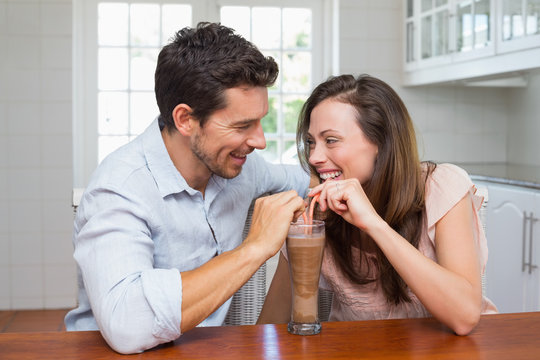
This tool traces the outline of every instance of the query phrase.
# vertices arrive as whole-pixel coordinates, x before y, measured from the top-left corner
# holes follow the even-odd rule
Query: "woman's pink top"
[[[357,285],[348,280],[337,267],[331,253],[328,248],[325,250],[322,268],[321,287],[334,291],[331,313],[329,317],[329,321],[344,321],[359,320],[428,317],[431,315],[412,292],[407,290],[412,302],[403,302],[398,305],[388,304],[382,290],[377,281],[364,285]],[[476,190],[471,180],[466,172],[457,166],[450,164],[439,164],[427,180],[426,187],[426,205],[427,229],[423,230],[419,244],[419,251],[432,260],[437,261],[435,250],[436,235],[435,230],[435,224],[469,192],[472,196],[475,210],[479,209],[483,201],[482,197],[475,195]],[[474,211],[474,229],[482,272],[484,272],[488,253],[485,235],[477,211]],[[484,314],[497,312],[495,305],[487,298],[483,296],[482,313]],[[353,249],[353,256],[358,257],[360,251]]]

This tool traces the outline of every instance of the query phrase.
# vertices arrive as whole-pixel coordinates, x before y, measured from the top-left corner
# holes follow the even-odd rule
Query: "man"
[[[79,206],[74,227],[74,256],[79,267],[79,306],[67,314],[65,321],[68,330],[99,330],[112,348],[121,353],[139,352],[178,338],[182,333],[198,325],[221,325],[226,315],[231,297],[267,259],[274,255],[282,246],[289,224],[304,208],[303,196],[309,184],[309,176],[299,167],[288,167],[268,164],[252,151],[266,146],[260,120],[268,111],[267,87],[275,81],[278,71],[273,59],[264,57],[253,45],[220,24],[201,23],[194,29],[187,28],[178,32],[174,40],[163,48],[159,56],[155,76],[155,89],[160,115],[140,136],[105,159],[92,177]],[[251,202],[265,193],[276,193],[256,201],[251,228],[247,238],[242,242],[242,229]]]

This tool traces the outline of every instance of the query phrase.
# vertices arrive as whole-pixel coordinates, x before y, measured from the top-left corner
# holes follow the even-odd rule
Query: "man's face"
[[[227,105],[224,109],[214,112],[206,122],[203,128],[197,128],[192,137],[191,150],[212,173],[227,179],[233,178],[240,174],[242,167],[246,160],[246,155],[250,153],[255,149],[265,149],[266,143],[261,124],[261,120],[266,114],[268,110],[268,96],[266,87],[238,87],[225,90]]]

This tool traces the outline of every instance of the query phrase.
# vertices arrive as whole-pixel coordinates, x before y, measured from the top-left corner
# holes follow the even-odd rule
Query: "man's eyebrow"
[[[241,120],[234,123],[235,126],[243,126],[248,125],[259,120],[260,119],[243,119],[245,120]]]
[[[246,125],[247,125],[253,122],[255,122],[263,119],[268,113],[268,112],[264,114],[262,118],[258,119],[260,118],[247,119],[241,120],[235,123],[235,125],[241,125],[239,126]]]

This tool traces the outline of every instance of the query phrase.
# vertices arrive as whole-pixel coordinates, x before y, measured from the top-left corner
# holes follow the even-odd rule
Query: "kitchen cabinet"
[[[487,210],[487,218],[488,262],[486,268],[486,294],[496,305],[500,312],[513,312],[540,311],[540,305],[540,191],[514,186],[488,183],[489,199]]]
[[[460,83],[471,86],[526,86],[526,79],[522,72],[540,67],[540,0],[404,0],[404,50],[404,84],[409,86],[442,83]]]

